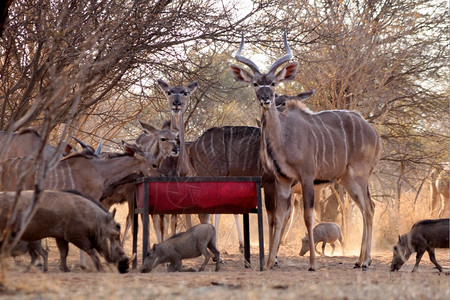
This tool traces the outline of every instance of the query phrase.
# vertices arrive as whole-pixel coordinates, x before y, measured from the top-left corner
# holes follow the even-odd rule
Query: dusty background
[[[302,257],[298,255],[303,228],[296,226],[287,244],[280,247],[279,256],[280,267],[269,271],[259,272],[257,234],[255,224],[255,216],[251,216],[251,249],[253,266],[249,269],[244,268],[243,254],[239,253],[233,217],[225,214],[221,220],[219,247],[225,263],[219,273],[214,272],[214,265],[211,261],[204,273],[167,273],[161,266],[152,273],[142,274],[137,270],[132,270],[127,274],[119,274],[111,270],[101,273],[92,270],[84,271],[79,268],[79,252],[75,247],[71,247],[67,264],[73,268],[71,273],[61,273],[58,269],[59,253],[53,240],[47,240],[50,252],[49,263],[49,272],[45,274],[34,267],[28,274],[23,272],[29,261],[28,255],[9,260],[4,280],[7,288],[0,293],[1,299],[130,299],[162,297],[170,299],[196,299],[203,297],[218,299],[298,299],[303,296],[316,299],[450,299],[450,276],[439,273],[430,262],[427,254],[423,257],[418,273],[410,273],[415,260],[413,255],[399,272],[391,273],[389,269],[392,254],[389,248],[373,250],[373,263],[368,272],[353,269],[360,246],[347,245],[346,256],[342,256],[340,246],[336,247],[335,257],[318,257],[318,271],[308,273],[309,255]],[[450,252],[445,249],[438,249],[437,258],[447,273],[450,267]],[[197,268],[201,265],[202,258],[183,261],[185,266]],[[119,206],[119,215],[115,218],[123,224],[126,216],[126,206]],[[126,253],[131,254],[131,236],[126,240]],[[139,239],[138,248],[139,267],[141,263],[142,245]],[[151,231],[151,244],[155,241],[154,231]],[[265,250],[267,256],[267,239]],[[328,255],[331,248],[327,247]]]

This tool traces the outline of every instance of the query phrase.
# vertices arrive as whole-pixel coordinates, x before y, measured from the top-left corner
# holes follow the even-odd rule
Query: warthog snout
[[[119,260],[118,265],[118,271],[121,273],[127,273],[129,269],[129,266],[131,259],[128,259],[125,255]]]

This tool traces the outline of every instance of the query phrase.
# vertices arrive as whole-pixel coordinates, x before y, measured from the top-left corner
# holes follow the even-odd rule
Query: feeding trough
[[[135,191],[135,213],[142,214],[143,230],[142,241],[142,257],[146,256],[148,250],[149,224],[149,214],[242,214],[244,229],[244,255],[246,266],[250,265],[249,213],[257,213],[259,244],[260,270],[264,269],[264,252],[261,195],[261,177],[145,177],[137,180]],[[135,215],[133,227],[133,254],[137,251],[138,219]],[[133,262],[133,268],[136,268],[137,258]]]

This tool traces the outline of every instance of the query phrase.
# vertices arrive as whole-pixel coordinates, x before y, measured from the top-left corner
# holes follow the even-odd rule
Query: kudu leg
[[[239,219],[239,215],[235,214],[233,214],[236,226],[237,233],[238,235],[239,245],[239,249],[240,253],[243,253],[244,251],[244,240],[243,233]]]
[[[310,252],[310,265],[308,271],[316,271],[316,253],[311,249],[315,249],[314,234],[313,235],[314,213],[314,188],[313,179],[309,180],[305,178],[302,184],[303,193],[304,215],[304,220],[307,230]]]
[[[374,203],[372,202],[368,188],[368,184],[367,179],[361,178],[349,180],[347,179],[342,181],[343,186],[344,186],[351,197],[355,202],[359,208],[362,214],[363,220],[363,233],[360,256],[355,264],[355,268],[362,268],[363,271],[367,270],[369,265],[371,264],[371,252],[372,232],[374,209]]]
[[[281,244],[287,244],[287,240],[290,232],[291,232],[298,209],[299,201],[296,199],[298,194],[292,193],[291,198],[291,204],[289,212],[284,225],[283,228],[283,233],[282,235]]]
[[[280,243],[284,224],[289,212],[291,203],[291,185],[292,181],[288,179],[278,178],[276,185],[276,203],[274,211],[272,214],[273,219],[272,220],[273,224],[272,231],[272,242],[270,243],[269,256],[267,261],[266,266],[270,270],[275,264]]]
[[[153,226],[155,231],[155,234],[157,238],[158,243],[160,243],[164,241],[165,226],[164,219],[164,215],[152,215]]]
[[[276,259],[276,254],[271,256],[271,252],[273,248],[273,242],[275,223],[275,215],[276,201],[275,184],[273,180],[263,182],[264,188],[264,193],[265,205],[267,216],[268,227],[269,243],[269,255],[268,259],[266,263],[266,268],[271,268],[274,266]]]
[[[219,224],[221,216],[220,214],[215,214],[214,217],[214,221],[215,235],[216,241],[218,240]]]
[[[87,262],[86,260],[86,256],[84,251],[80,249],[80,268],[84,270],[87,270],[88,268]]]
[[[122,245],[123,249],[125,247],[125,243],[128,232],[131,227],[133,223],[133,218],[129,213],[126,220],[126,223],[123,236],[121,245]]]

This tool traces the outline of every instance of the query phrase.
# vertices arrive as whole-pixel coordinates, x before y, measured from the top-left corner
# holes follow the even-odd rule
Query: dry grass
[[[71,247],[67,264],[73,268],[71,273],[62,273],[58,271],[59,255],[54,242],[49,240],[50,257],[48,273],[44,274],[34,268],[28,273],[23,272],[29,261],[28,256],[7,260],[8,267],[5,271],[4,289],[0,294],[1,299],[85,299],[94,297],[98,299],[130,299],[162,297],[172,299],[187,299],[212,298],[216,300],[225,299],[298,299],[302,297],[317,299],[447,299],[450,295],[450,277],[438,272],[425,255],[416,274],[410,272],[414,263],[413,257],[403,267],[400,272],[393,273],[389,271],[392,244],[390,236],[406,232],[414,222],[421,218],[422,212],[419,208],[410,206],[411,198],[406,196],[400,207],[403,217],[396,216],[393,208],[377,205],[375,218],[376,230],[374,234],[377,247],[373,252],[373,264],[367,272],[352,269],[359,253],[360,235],[358,238],[360,224],[354,223],[357,245],[350,250],[348,256],[319,257],[317,272],[307,272],[309,257],[298,257],[299,245],[305,229],[301,218],[297,218],[294,229],[287,245],[281,246],[279,254],[280,268],[259,273],[257,264],[251,269],[244,269],[243,255],[239,254],[233,216],[222,215],[218,246],[226,263],[218,273],[213,272],[214,266],[211,262],[204,273],[166,273],[162,267],[149,274],[142,274],[136,269],[127,274],[119,274],[110,270],[102,273],[80,270],[78,251]],[[252,262],[258,262],[256,216],[251,215],[251,224]],[[437,259],[448,273],[450,266],[450,251],[440,248],[437,252]],[[185,260],[185,266],[198,268],[203,258]],[[123,224],[126,216],[126,206],[119,206],[118,220]],[[131,253],[131,238],[127,238],[126,253]],[[139,240],[137,257],[141,263],[141,244]],[[151,242],[155,241],[154,234],[151,230]],[[340,249],[338,245],[336,253],[340,256]],[[355,219],[360,214],[355,210]]]

